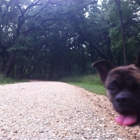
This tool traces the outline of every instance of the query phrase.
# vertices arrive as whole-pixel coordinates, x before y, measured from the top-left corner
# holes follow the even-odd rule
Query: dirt
[[[114,119],[117,115],[112,108],[112,106],[106,97],[102,95],[97,95],[93,93],[87,91],[81,88],[64,83],[60,82],[44,82],[34,81],[28,82],[15,84],[3,85],[0,86],[0,140],[140,140],[140,131],[139,126],[131,127],[124,127],[117,125]]]

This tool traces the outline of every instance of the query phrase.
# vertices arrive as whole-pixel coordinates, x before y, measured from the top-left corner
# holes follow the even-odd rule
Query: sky
[[[103,0],[98,0],[98,4],[101,4],[101,1]]]

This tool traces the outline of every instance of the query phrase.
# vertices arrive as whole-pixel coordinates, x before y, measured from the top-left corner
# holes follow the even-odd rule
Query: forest
[[[36,79],[57,80],[65,77],[79,75],[86,75],[93,73],[93,69],[91,68],[91,64],[96,61],[101,59],[105,59],[117,66],[129,64],[134,62],[140,47],[140,0],[103,0],[100,4],[98,0],[1,0],[0,3],[0,73],[5,77],[9,77],[19,79]]]

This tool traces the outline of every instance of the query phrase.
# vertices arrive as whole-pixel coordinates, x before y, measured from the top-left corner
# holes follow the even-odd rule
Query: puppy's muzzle
[[[125,113],[134,112],[137,110],[136,107],[136,101],[133,97],[133,96],[126,94],[118,94],[115,99],[114,103],[114,107],[116,111],[120,113],[124,113],[125,115]]]
[[[115,100],[118,105],[122,106],[126,105],[124,106],[129,105],[133,102],[133,100],[130,96],[124,95],[118,95]]]

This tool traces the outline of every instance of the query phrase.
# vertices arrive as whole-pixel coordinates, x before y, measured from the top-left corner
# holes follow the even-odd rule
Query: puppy
[[[101,60],[96,62],[92,64],[92,67],[95,67],[106,89],[107,95],[109,99],[113,105],[114,109],[119,113],[119,115],[116,119],[116,122],[121,125],[128,126],[134,125],[135,124],[139,122],[140,114],[140,53],[139,53],[137,61],[135,64],[133,64],[126,66],[121,66],[114,68],[112,64],[105,60]]]

